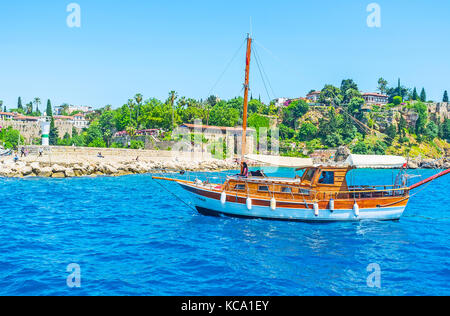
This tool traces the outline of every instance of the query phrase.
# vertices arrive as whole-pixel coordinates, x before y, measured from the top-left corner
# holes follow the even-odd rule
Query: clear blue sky
[[[99,107],[109,104],[120,106],[137,93],[164,99],[170,90],[176,90],[181,95],[204,99],[249,31],[251,16],[253,36],[259,45],[255,44],[277,97],[291,97],[304,96],[310,89],[320,89],[327,83],[339,85],[343,78],[353,78],[363,91],[375,91],[380,75],[395,85],[399,76],[406,86],[425,87],[429,98],[441,101],[444,90],[450,90],[450,40],[450,0],[381,0],[382,28],[369,28],[366,23],[367,16],[366,7],[373,0],[318,0],[314,1],[292,0],[267,1],[169,0],[165,1],[141,0],[116,1],[112,0],[27,0],[11,1],[0,1],[0,97],[8,107],[16,106],[18,96],[22,96],[24,104],[37,96],[45,103],[49,97],[54,105],[66,103]],[[243,82],[244,54],[242,49],[240,54],[213,92],[224,99],[240,94]],[[81,5],[81,29],[71,29],[66,26],[66,7],[71,1]],[[252,88],[254,97],[260,95],[265,102],[267,98],[256,64],[252,63]]]

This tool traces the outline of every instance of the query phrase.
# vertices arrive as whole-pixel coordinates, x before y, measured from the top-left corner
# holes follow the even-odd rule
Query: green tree
[[[450,141],[450,119],[445,119],[444,123],[443,124],[443,138],[447,140],[448,141]]]
[[[416,87],[414,87],[413,92],[411,98],[411,100],[417,101],[419,99],[419,95],[418,95]]]
[[[397,106],[401,104],[403,101],[402,97],[400,96],[395,96],[393,99],[393,104]]]
[[[388,136],[386,141],[390,144],[392,144],[397,134],[397,129],[395,125],[392,124],[388,126],[385,131],[385,134]]]
[[[405,137],[406,135],[407,122],[403,115],[400,115],[400,117],[398,125],[398,133],[402,136],[400,137]]]
[[[208,97],[206,101],[206,103],[210,105],[212,107],[213,107],[218,103],[217,98],[217,97],[212,95]]]
[[[352,153],[355,154],[367,155],[369,151],[367,145],[363,142],[365,141],[360,141],[351,149]]]
[[[348,105],[348,109],[351,114],[356,114],[360,112],[361,108],[365,103],[365,99],[359,97],[355,97],[351,99]]]
[[[424,135],[427,139],[431,141],[438,137],[439,129],[439,127],[434,122],[430,121],[426,126],[425,128]]]
[[[427,101],[426,93],[424,88],[422,88],[420,95],[420,101],[425,102]]]
[[[36,113],[39,114],[40,114],[39,106],[41,103],[41,99],[38,97],[37,96],[34,100],[34,104],[36,105]]]
[[[425,131],[425,127],[427,123],[428,117],[428,110],[426,105],[422,102],[418,102],[414,104],[414,108],[415,110],[418,114],[418,121],[417,119],[415,130],[417,135],[422,135]]]
[[[340,90],[342,95],[343,102],[346,104],[350,102],[350,100],[354,97],[361,97],[357,84],[352,80],[354,79],[346,79],[342,81]]]
[[[24,138],[21,136],[19,131],[15,130],[10,126],[9,127],[1,129],[0,134],[0,139],[3,143],[3,147],[10,149],[17,149],[19,142],[19,140],[22,145],[24,142]]]
[[[101,132],[103,136],[103,139],[107,147],[108,146],[109,147],[111,143],[111,139],[114,134],[115,130],[114,121],[114,113],[110,110],[102,113],[99,120],[99,127]]]
[[[444,91],[443,102],[444,102],[448,103],[449,101],[448,92],[446,91],[448,90]]]
[[[19,110],[20,110],[24,111],[23,110],[22,100],[20,96],[18,98],[18,106],[17,106]]]
[[[106,147],[106,144],[103,138],[102,132],[101,130],[99,121],[95,121],[91,123],[89,127],[86,131],[86,143],[88,147]]]
[[[209,120],[210,125],[232,127],[236,126],[241,119],[241,116],[238,110],[225,104],[224,102],[220,102],[211,109]]]
[[[53,115],[53,112],[51,102],[49,98],[47,102],[46,115],[50,117],[54,116]]]
[[[139,128],[139,117],[141,109],[143,99],[143,95],[139,93],[137,94],[136,94],[134,98],[137,104],[137,111],[136,116],[137,128]]]
[[[341,94],[341,90],[339,88],[335,87],[332,85],[325,85],[321,92],[320,96],[319,97],[319,103],[330,106],[339,105],[342,103],[343,98]]]
[[[53,117],[51,117],[50,130],[49,137],[49,141],[50,145],[54,146],[58,144],[59,134],[58,130],[55,125],[55,122]]]
[[[381,94],[386,94],[387,92],[388,80],[387,82],[384,78],[380,78],[378,81],[378,90],[379,90]]]
[[[300,118],[309,111],[309,105],[303,100],[299,100],[293,102],[287,107],[283,109],[282,117],[283,119],[283,124],[293,129],[297,128],[296,123],[299,118]]]
[[[28,113],[28,115],[32,113],[33,111],[33,103],[31,102],[26,104],[26,110],[27,108],[26,113],[27,115]]]
[[[298,137],[300,141],[308,141],[313,139],[316,138],[318,130],[317,126],[313,124],[310,122],[304,122],[300,127],[298,133]]]

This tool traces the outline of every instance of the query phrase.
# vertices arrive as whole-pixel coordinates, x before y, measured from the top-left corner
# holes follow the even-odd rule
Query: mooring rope
[[[195,211],[197,210],[190,204],[186,202],[178,196],[171,191],[165,187],[159,182],[152,178],[152,180],[156,183],[162,188],[170,194],[174,196],[177,199],[187,206]]]

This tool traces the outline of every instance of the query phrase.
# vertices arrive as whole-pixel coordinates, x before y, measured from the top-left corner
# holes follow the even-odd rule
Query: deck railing
[[[209,172],[195,172],[195,175],[188,171],[184,174],[176,173],[167,173],[162,170],[163,178],[168,178],[174,181],[179,180],[187,181],[193,185],[203,188],[219,190],[223,190],[237,194],[245,194],[246,197],[256,198],[261,197],[262,191],[257,191],[251,190],[249,184],[253,184],[257,183],[268,187],[268,190],[263,192],[270,196],[281,200],[294,201],[328,201],[332,199],[337,200],[352,200],[381,198],[398,197],[407,197],[410,189],[392,185],[354,186],[350,186],[348,191],[319,191],[313,190],[307,187],[303,187],[286,183],[280,184],[263,183],[264,177],[258,180],[249,178],[236,178],[226,173],[220,172],[213,173]],[[237,190],[235,186],[231,187],[229,180],[234,178],[246,187],[242,190]],[[292,192],[280,192],[281,188],[290,188]],[[299,193],[293,191],[299,189]]]

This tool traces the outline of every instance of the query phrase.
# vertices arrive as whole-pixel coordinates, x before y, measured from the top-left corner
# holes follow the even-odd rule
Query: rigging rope
[[[245,43],[247,39],[245,39],[241,44],[237,51],[236,51],[234,55],[230,61],[227,65],[225,69],[221,74],[216,82],[213,86],[208,93],[208,97],[210,96],[212,92],[216,87],[223,77],[229,68],[236,58],[238,54],[241,50]]]
[[[255,53],[258,58],[258,59],[260,63],[263,74],[265,76],[266,80],[267,81],[272,93],[273,98],[275,98],[277,94],[275,93],[268,76],[267,77],[267,72],[266,74],[265,69],[258,51],[255,46],[254,51]],[[269,101],[270,103],[270,100]]]
[[[257,64],[261,77],[262,80],[267,94],[269,100],[268,100],[270,103],[271,98],[267,88],[266,81],[265,83],[264,77],[262,73],[261,68],[259,62],[259,61],[255,52],[255,50],[254,49],[253,54],[255,58],[255,60]]]
[[[197,210],[190,204],[186,202],[171,191],[163,186],[162,184],[157,181],[152,177],[152,180],[160,186],[166,191],[170,194],[172,195],[177,199],[183,203],[187,206],[195,211]]]

